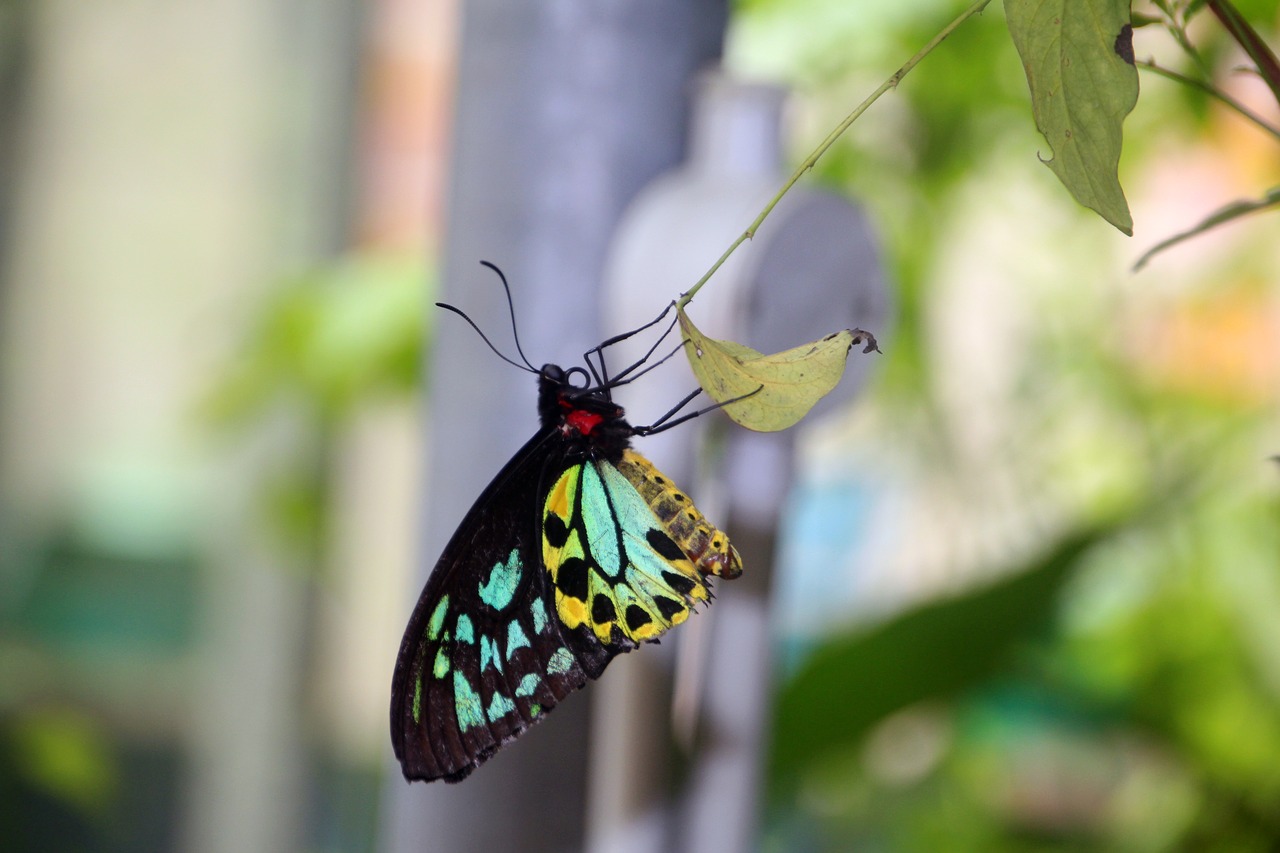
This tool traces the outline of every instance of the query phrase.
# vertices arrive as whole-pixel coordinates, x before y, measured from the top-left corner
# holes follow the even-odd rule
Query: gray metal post
[[[443,290],[446,299],[463,307],[499,341],[505,341],[506,309],[498,283],[476,262],[487,258],[502,267],[513,284],[524,347],[531,360],[573,364],[600,339],[598,290],[607,244],[623,208],[652,177],[682,159],[690,80],[696,69],[718,57],[727,13],[724,0],[593,0],[514,4],[490,0],[473,0],[464,6]],[[587,700],[578,695],[460,785],[405,785],[397,767],[388,769],[383,851],[566,850],[582,845]],[[460,320],[442,317],[430,367],[432,414],[428,437],[427,509],[424,515],[422,579],[476,494],[536,427],[532,378],[496,360]]]

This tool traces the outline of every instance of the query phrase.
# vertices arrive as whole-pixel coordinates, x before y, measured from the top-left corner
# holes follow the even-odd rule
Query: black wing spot
[[[686,555],[674,541],[669,536],[659,529],[650,527],[646,534],[646,539],[651,548],[667,561],[675,561],[685,559]]]
[[[653,621],[649,613],[637,605],[632,604],[628,606],[625,616],[628,628],[633,632]]]
[[[544,521],[543,531],[546,540],[551,547],[559,549],[563,547],[568,540],[569,530],[561,518],[554,513],[548,513]]]
[[[682,595],[687,595],[691,593],[697,584],[691,579],[685,576],[672,572],[663,571],[662,576],[667,585]]]
[[[594,598],[592,604],[592,619],[597,624],[603,624],[613,621],[616,617],[616,611],[613,602],[605,595],[597,594]]]
[[[586,600],[588,593],[588,565],[582,558],[572,557],[565,560],[560,566],[557,572],[556,586],[565,594],[582,601]]]
[[[677,492],[672,493],[672,499],[677,502],[682,503],[686,501],[686,497],[682,494]]]
[[[664,596],[655,596],[654,601],[664,619],[670,621],[673,616],[679,613],[684,612],[687,608],[684,603]]]
[[[653,478],[653,482],[660,486],[667,484],[663,477],[655,475]]]
[[[1129,24],[1124,24],[1116,38],[1114,44],[1114,52],[1128,64],[1134,65],[1135,61],[1133,46],[1133,27]]]

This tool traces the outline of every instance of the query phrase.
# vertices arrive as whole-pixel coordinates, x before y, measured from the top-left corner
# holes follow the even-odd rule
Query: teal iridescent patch
[[[531,673],[523,677],[515,692],[517,697],[528,697],[533,695],[541,681],[538,675]]]
[[[501,717],[516,710],[514,704],[511,700],[499,693],[495,693],[487,709],[487,715],[490,722],[495,721]]]
[[[587,530],[587,537],[592,555],[596,561],[598,569],[610,577],[617,577],[621,569],[617,532],[612,520],[614,515],[603,483],[595,465],[587,465],[583,467],[582,518]]]
[[[549,658],[547,665],[547,672],[551,674],[561,674],[569,671],[575,662],[572,654],[567,648],[561,647]]]
[[[548,624],[545,606],[541,598],[536,598],[533,602],[531,608],[535,633],[539,634],[543,632]]]
[[[429,638],[434,639],[438,637],[448,610],[449,602],[449,597],[446,593],[441,598],[438,604],[432,613],[429,621],[427,633]]]
[[[475,692],[466,678],[460,671],[455,670],[454,675],[455,710],[459,728],[463,730],[474,727],[484,725],[485,721],[480,696]]]
[[[497,641],[482,635],[480,638],[480,671],[483,672],[491,663],[497,671],[502,672],[502,659],[500,658]]]
[[[504,609],[511,603],[520,579],[521,569],[518,550],[512,549],[505,563],[495,563],[487,582],[479,586],[479,596],[483,602],[498,610]]]
[[[512,620],[508,627],[508,632],[506,652],[506,656],[509,661],[516,649],[524,647],[530,647],[530,642],[519,623]]]

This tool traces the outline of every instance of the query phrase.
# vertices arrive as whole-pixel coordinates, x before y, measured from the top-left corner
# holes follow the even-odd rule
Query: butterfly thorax
[[[567,441],[566,457],[572,459],[601,459],[615,464],[629,447],[634,430],[624,418],[624,410],[609,399],[605,390],[576,387],[570,382],[568,373],[557,365],[547,364],[539,371],[539,415],[544,430],[553,430]]]

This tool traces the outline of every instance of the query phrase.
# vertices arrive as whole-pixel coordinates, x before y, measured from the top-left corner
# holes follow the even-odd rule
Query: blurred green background
[[[312,9],[286,41],[273,6],[117,6],[4,0],[0,9],[0,830],[4,850],[129,851],[236,848],[236,821],[266,798],[307,814],[304,850],[375,850],[379,790],[386,765],[385,704],[401,611],[412,590],[423,387],[456,10],[449,2]],[[847,412],[807,430],[776,576],[778,665],[761,848],[770,851],[1262,851],[1280,848],[1280,388],[1280,265],[1274,216],[1260,215],[1173,249],[1136,274],[1128,268],[1144,249],[1234,198],[1257,196],[1280,175],[1280,146],[1203,95],[1151,76],[1127,125],[1121,175],[1136,221],[1130,240],[1075,205],[1042,165],[1021,69],[996,4],[949,39],[821,160],[812,179],[847,192],[868,210],[883,241],[899,313],[872,389]],[[746,0],[735,5],[726,50],[730,70],[794,86],[790,138],[796,159],[959,10],[951,3]],[[1213,81],[1275,123],[1280,111],[1226,40],[1208,25],[1196,30]],[[1185,66],[1166,36],[1144,27],[1135,52]],[[1239,8],[1271,40],[1277,5],[1250,1]]]

